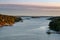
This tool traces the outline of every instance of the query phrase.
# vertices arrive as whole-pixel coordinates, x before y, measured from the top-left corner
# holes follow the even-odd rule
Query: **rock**
[[[0,26],[11,26],[15,23],[23,20],[21,19],[23,18],[16,16],[15,16],[3,15],[0,14]]]

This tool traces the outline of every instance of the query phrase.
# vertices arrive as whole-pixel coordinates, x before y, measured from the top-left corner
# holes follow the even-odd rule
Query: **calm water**
[[[53,34],[49,35],[45,33],[47,32],[49,26],[48,25],[50,21],[45,19],[47,19],[47,16],[46,18],[44,17],[40,18],[35,18],[37,19],[32,18],[29,20],[26,19],[26,18],[22,21],[24,22],[19,22],[15,24],[13,25],[15,26],[7,27],[0,28],[0,40],[60,40],[60,35],[58,34]]]

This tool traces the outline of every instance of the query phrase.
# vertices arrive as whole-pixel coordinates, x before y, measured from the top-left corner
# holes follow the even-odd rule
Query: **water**
[[[49,35],[46,33],[48,29],[49,26],[48,25],[50,21],[45,19],[47,19],[47,17],[42,17],[40,18],[30,18],[29,20],[25,19],[24,18],[23,22],[19,22],[15,24],[12,26],[6,27],[6,26],[2,28],[0,28],[0,40],[60,40],[60,35],[58,34],[53,34]]]

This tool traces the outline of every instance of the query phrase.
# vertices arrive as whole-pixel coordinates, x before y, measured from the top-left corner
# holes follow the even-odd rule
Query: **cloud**
[[[0,3],[1,4],[12,4],[23,5],[29,5],[40,6],[49,6],[56,7],[60,7],[60,3],[54,2],[26,2],[18,3],[20,2],[16,3],[11,3],[13,2],[9,3]]]
[[[19,4],[26,5],[30,5],[41,6],[50,6],[54,7],[52,6],[56,7],[60,7],[60,3],[53,2],[45,3],[47,2],[43,3],[45,2],[38,3],[34,3],[36,2],[32,3],[31,2],[29,3],[17,3]]]

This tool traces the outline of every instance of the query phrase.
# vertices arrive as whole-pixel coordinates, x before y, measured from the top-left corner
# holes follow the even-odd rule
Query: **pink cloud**
[[[39,6],[47,6],[56,7],[60,7],[60,3],[53,2],[43,3],[33,3],[29,2],[31,3],[13,3],[16,4],[26,5],[30,5]]]
[[[54,2],[44,2],[46,3],[42,2],[39,3],[35,2],[37,3],[33,2],[29,2],[31,3],[26,2],[24,3],[9,3],[8,4],[12,4],[23,5],[29,5],[40,6],[49,6],[56,7],[60,7],[60,3]],[[7,4],[7,3],[0,3],[1,4]]]

